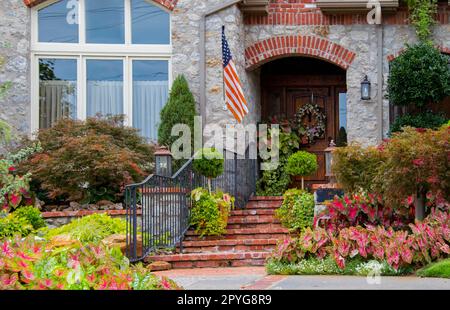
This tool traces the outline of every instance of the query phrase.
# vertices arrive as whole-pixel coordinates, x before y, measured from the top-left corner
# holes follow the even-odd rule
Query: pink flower
[[[407,201],[408,206],[411,206],[414,202],[414,197],[412,196],[408,196]]]
[[[19,204],[20,200],[20,196],[13,194],[11,194],[10,197],[10,202],[13,206],[17,206]]]
[[[12,172],[16,171],[16,168],[12,166],[11,165],[8,169],[9,172]]]

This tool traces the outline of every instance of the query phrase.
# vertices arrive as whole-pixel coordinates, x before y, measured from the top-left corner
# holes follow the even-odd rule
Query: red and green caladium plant
[[[380,261],[384,260],[395,269],[412,265],[421,266],[430,262],[450,255],[450,212],[433,209],[431,214],[424,221],[409,225],[410,230],[395,230],[391,227],[375,226],[367,225],[367,227],[355,226],[342,229],[336,233],[319,227],[313,230],[308,229],[297,238],[287,239],[279,244],[270,259],[286,263],[295,263],[302,259],[306,259],[311,257],[322,258],[329,256],[333,257],[340,268],[344,269],[347,260],[358,256],[365,259],[375,259]]]
[[[338,233],[341,229],[356,226],[362,226],[366,227],[367,225],[376,226],[380,225],[386,228],[392,227],[396,230],[401,229],[405,229],[409,224],[414,222],[414,209],[409,206],[398,208],[392,208],[385,206],[380,195],[365,193],[359,193],[355,194],[347,195],[342,198],[337,197],[327,205],[326,211],[316,217],[315,221],[322,217],[326,218],[320,224],[329,231],[333,233]]]
[[[63,290],[76,290],[80,289],[85,290],[93,289],[100,290],[161,290],[180,289],[174,282],[166,278],[160,278],[150,273],[142,266],[131,266],[118,248],[111,249],[98,245],[85,245],[77,244],[66,247],[52,248],[50,244],[45,241],[36,240],[33,236],[25,239],[4,240],[0,242],[0,289]]]
[[[38,143],[29,147],[24,148],[13,154],[14,153],[7,154],[6,158],[0,159],[0,211],[9,212],[21,206],[33,205],[32,193],[30,191],[29,183],[31,179],[31,174],[27,173],[23,175],[19,175],[17,172],[17,165],[25,160],[34,153],[41,151],[41,145]]]

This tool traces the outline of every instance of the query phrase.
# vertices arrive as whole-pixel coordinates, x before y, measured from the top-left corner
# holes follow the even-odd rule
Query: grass
[[[359,259],[354,259],[346,262],[346,266],[343,270],[339,268],[333,258],[328,257],[324,259],[311,258],[303,260],[297,263],[283,263],[270,259],[266,265],[267,274],[290,275],[351,275],[366,276],[370,275],[395,276],[407,274],[411,273],[413,270],[401,268],[397,270],[394,269],[384,261],[380,262],[374,260],[366,261]]]
[[[417,271],[417,275],[421,277],[427,277],[446,278],[450,278],[450,257],[449,259],[445,259],[431,264]]]

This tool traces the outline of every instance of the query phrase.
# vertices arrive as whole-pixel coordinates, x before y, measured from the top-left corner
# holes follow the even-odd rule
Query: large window
[[[171,47],[170,14],[162,7],[150,0],[61,0],[47,2],[34,8],[32,14],[32,53],[33,57],[32,72],[32,130],[51,127],[57,120],[66,117],[84,119],[91,116],[125,114],[126,124],[138,128],[143,136],[152,141],[156,140],[160,112],[167,100],[171,78],[170,73]]]

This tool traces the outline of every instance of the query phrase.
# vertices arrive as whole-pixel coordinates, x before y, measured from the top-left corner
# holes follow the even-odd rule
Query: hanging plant
[[[437,0],[407,0],[407,2],[410,14],[410,20],[411,24],[415,27],[418,38],[422,41],[427,41],[432,33],[432,27],[436,22],[435,17],[437,10]]]
[[[306,138],[308,144],[312,144],[318,139],[320,139],[324,137],[326,129],[326,117],[325,113],[323,113],[321,108],[317,104],[307,103],[299,109],[295,116],[298,126],[298,131],[300,136]],[[305,124],[303,120],[307,117],[313,119],[312,126],[309,124]]]

